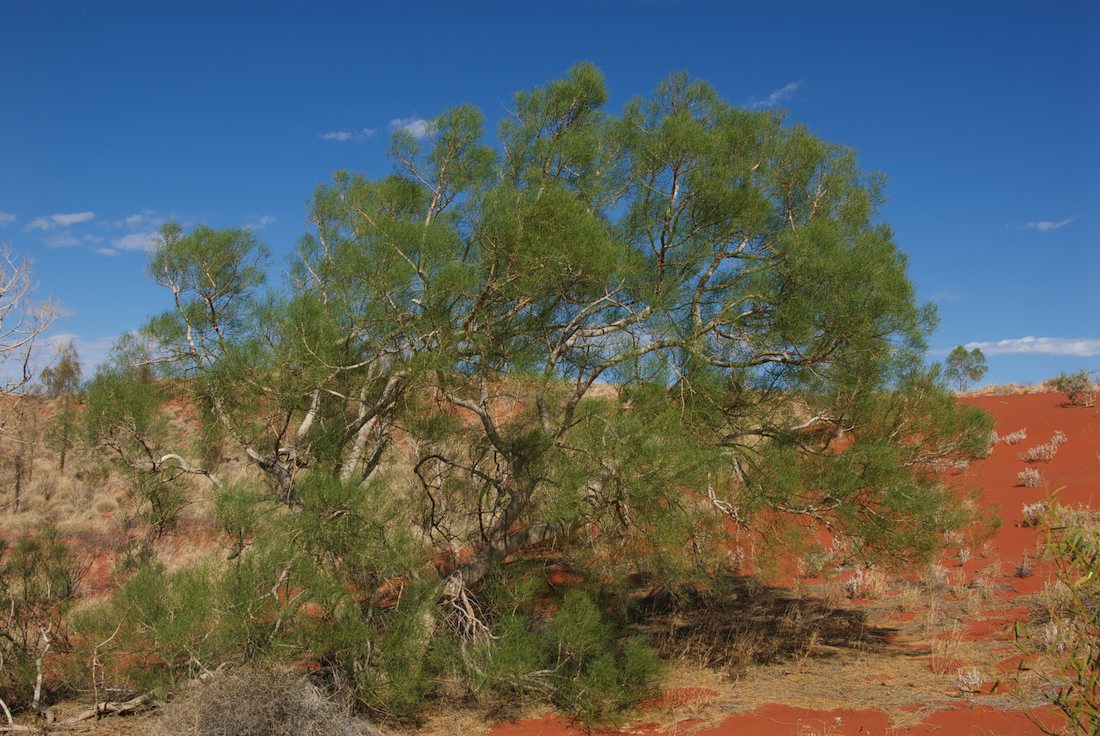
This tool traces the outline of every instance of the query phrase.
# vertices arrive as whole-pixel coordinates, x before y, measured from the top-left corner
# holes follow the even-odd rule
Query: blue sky
[[[977,342],[990,360],[987,382],[1036,382],[1064,370],[1100,367],[1100,4],[1092,2],[810,2],[756,3],[668,1],[519,3],[489,2],[68,2],[0,0],[0,241],[33,260],[41,294],[58,298],[68,310],[53,332],[76,336],[81,353],[93,361],[121,334],[167,306],[166,298],[144,278],[146,236],[169,216],[190,225],[251,226],[276,254],[286,257],[305,228],[305,204],[314,187],[342,168],[379,177],[390,170],[385,153],[392,128],[430,119],[448,106],[468,102],[483,108],[493,125],[507,112],[513,92],[553,80],[578,60],[592,60],[605,72],[616,111],[631,97],[648,94],[668,72],[683,69],[712,83],[727,101],[783,108],[822,137],[856,147],[864,169],[885,171],[889,182],[882,218],[893,225],[920,294],[939,304],[942,324],[931,340],[934,350]]]

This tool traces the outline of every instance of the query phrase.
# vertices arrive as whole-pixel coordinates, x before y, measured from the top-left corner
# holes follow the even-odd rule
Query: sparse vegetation
[[[1046,553],[1055,565],[1056,583],[1046,595],[1045,620],[1037,627],[1017,627],[1017,642],[1026,653],[1044,652],[1049,658],[1038,660],[1047,682],[1047,693],[1051,701],[1067,719],[1064,730],[1054,730],[1039,722],[1040,727],[1046,734],[1093,734],[1100,725],[1100,576],[1100,522],[1094,510],[1069,508],[1056,504],[1050,508]]]
[[[1052,380],[1052,384],[1055,390],[1065,393],[1070,405],[1076,407],[1095,407],[1095,388],[1091,374],[1087,371],[1082,369],[1076,372],[1068,374],[1061,374]]]

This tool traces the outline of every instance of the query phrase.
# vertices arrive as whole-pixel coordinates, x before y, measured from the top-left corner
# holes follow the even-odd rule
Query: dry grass
[[[938,638],[933,639],[928,664],[931,671],[936,674],[945,675],[956,671],[965,654],[965,646],[963,638],[963,628],[957,624],[947,633]]]
[[[351,717],[346,710],[305,679],[285,673],[251,668],[217,675],[204,682],[193,682],[161,709],[157,717],[150,719],[140,732],[141,736],[358,736],[382,733],[365,722]]]

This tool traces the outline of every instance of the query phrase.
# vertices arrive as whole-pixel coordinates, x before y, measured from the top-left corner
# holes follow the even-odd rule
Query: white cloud
[[[119,255],[119,251],[109,247],[102,247],[100,248],[96,248],[94,252],[100,255],[109,256],[115,256]]]
[[[244,225],[244,228],[250,230],[257,230],[266,228],[269,225],[275,222],[276,218],[272,216],[267,215],[259,217],[255,222],[248,223]]]
[[[372,137],[376,134],[376,130],[372,128],[363,128],[357,131],[348,131],[344,130],[327,132],[320,134],[320,139],[338,142],[353,142],[357,143],[362,142]]]
[[[63,231],[58,233],[46,236],[43,241],[48,247],[57,248],[69,247],[80,243],[81,239],[75,236],[70,231]]]
[[[1075,221],[1076,217],[1072,217],[1059,221],[1041,221],[1029,222],[1024,225],[1025,228],[1037,230],[1041,232],[1053,231],[1059,229],[1068,225]]]
[[[977,341],[968,343],[964,346],[968,349],[979,348],[984,354],[991,355],[1016,354],[1032,354],[1086,357],[1100,356],[1100,339],[1043,337],[1028,336],[1020,338],[995,341]]]
[[[94,219],[95,215],[94,212],[88,211],[83,212],[66,214],[55,214],[51,216],[51,220],[57,224],[63,226],[69,226]]]
[[[119,221],[112,224],[116,227],[143,228],[158,227],[166,222],[167,218],[153,210],[145,209],[138,213],[133,214]]]
[[[95,218],[95,213],[90,211],[73,213],[56,213],[52,215],[37,218],[29,223],[25,229],[29,231],[36,230],[48,230],[58,226],[66,227],[77,224],[89,221]]]
[[[416,139],[421,139],[432,133],[433,121],[431,120],[411,116],[404,118],[392,119],[389,124],[391,129],[404,131]]]
[[[763,100],[750,99],[749,106],[755,109],[767,108],[771,108],[776,106],[791,99],[803,83],[802,80],[794,82],[790,82],[783,87],[772,92]]]
[[[135,232],[112,240],[112,244],[115,249],[122,251],[150,251],[153,247],[157,233],[153,232]]]
[[[9,224],[15,222],[17,218],[16,215],[4,212],[0,212],[0,227],[4,227]]]

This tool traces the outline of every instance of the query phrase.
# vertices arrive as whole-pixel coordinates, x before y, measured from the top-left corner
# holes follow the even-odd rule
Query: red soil
[[[968,704],[956,709],[937,712],[912,727],[894,727],[884,714],[868,710],[846,710],[816,711],[776,704],[767,704],[755,710],[730,716],[717,725],[701,726],[698,720],[690,719],[669,726],[657,727],[647,724],[622,730],[598,729],[594,732],[565,718],[548,715],[536,719],[498,724],[489,732],[490,736],[590,736],[594,733],[603,736],[627,734],[631,736],[678,736],[685,733],[694,736],[868,736],[920,736],[924,735],[949,736],[1032,736],[1042,733],[1030,717],[1039,717],[1045,724],[1053,725],[1058,722],[1053,714],[1045,711],[1029,714],[1022,711],[1004,711]]]

